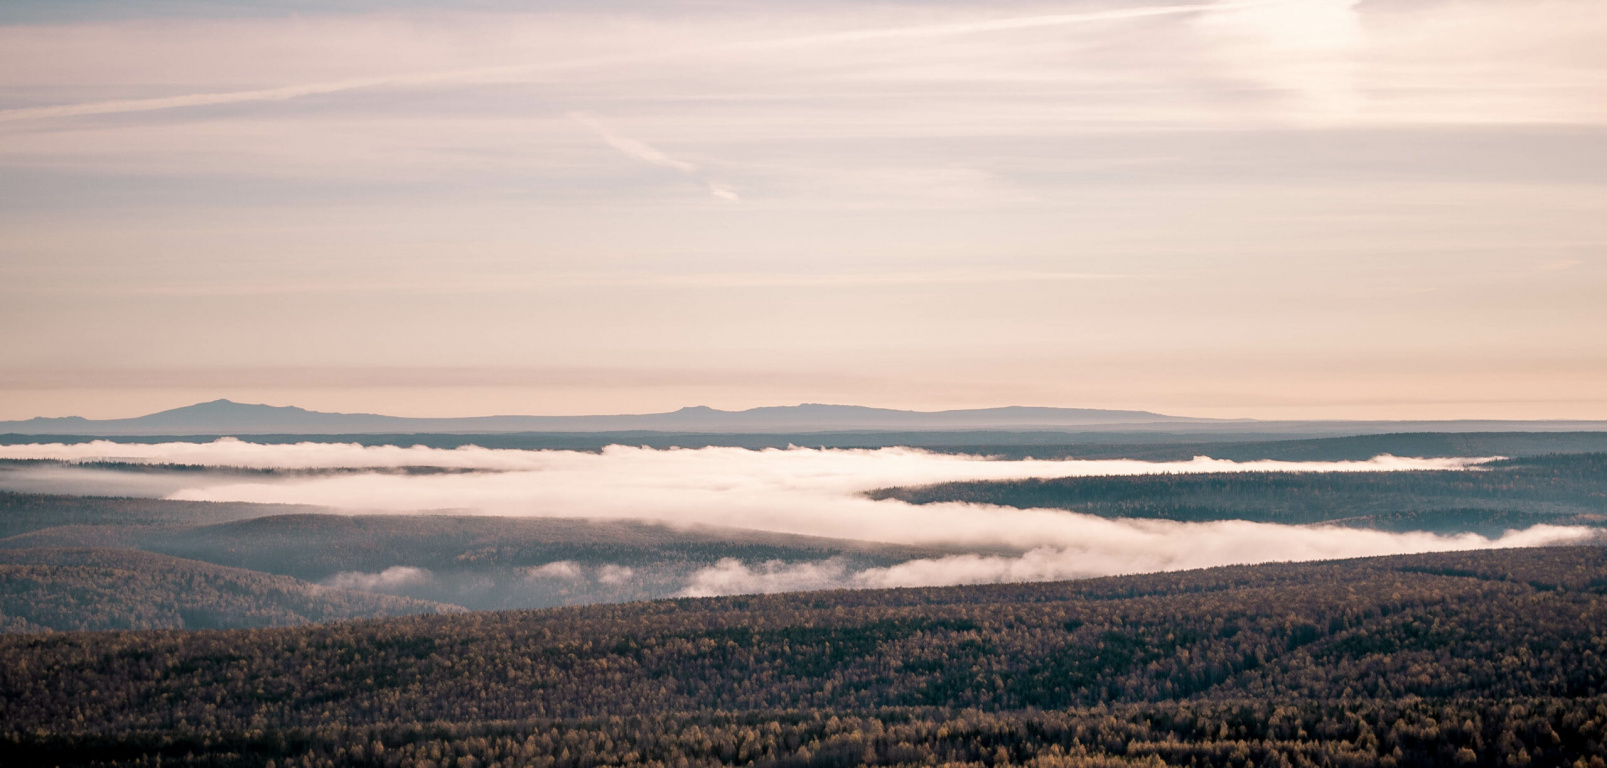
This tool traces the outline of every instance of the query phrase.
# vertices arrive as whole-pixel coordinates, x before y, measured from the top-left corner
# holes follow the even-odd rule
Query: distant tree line
[[[927,486],[881,489],[868,494],[875,499],[898,499],[909,503],[970,502],[1025,508],[1059,508],[1099,516],[1196,522],[1235,519],[1284,524],[1330,523],[1387,530],[1494,533],[1541,524],[1607,526],[1607,454],[1577,454],[1498,461],[1473,471],[1214,473],[1086,477],[945,483]]]

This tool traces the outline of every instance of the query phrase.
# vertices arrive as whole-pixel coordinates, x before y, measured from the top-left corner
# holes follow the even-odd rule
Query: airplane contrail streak
[[[282,101],[301,97],[380,87],[469,80],[632,61],[660,59],[690,52],[683,50],[613,57],[598,57],[562,62],[451,70],[438,72],[354,79],[227,92],[193,94],[144,99],[127,99],[0,110],[0,123],[56,118],[155,111],[192,107],[254,102]],[[1264,5],[1277,0],[1257,0],[1250,2],[1208,3],[1158,6],[1089,13],[1040,15],[887,29],[869,29],[721,45],[716,50],[756,50],[813,45],[839,44],[888,39],[950,36],[1165,16]]]

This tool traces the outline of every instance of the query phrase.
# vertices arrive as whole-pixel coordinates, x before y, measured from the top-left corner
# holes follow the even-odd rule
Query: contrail
[[[1255,0],[1248,2],[1231,2],[1158,6],[1078,14],[1056,14],[1006,18],[983,21],[928,25],[889,29],[861,30],[817,35],[752,44],[762,46],[778,45],[782,46],[902,38],[946,36],[1060,26],[1094,22],[1143,18],[1215,10],[1225,10],[1272,4],[1280,0]]]
[[[602,123],[593,115],[583,112],[570,112],[567,116],[591,129],[610,146],[626,155],[652,165],[673,169],[689,175],[697,175],[696,165],[671,156],[661,150],[646,143],[616,133]]]
[[[522,74],[549,69],[566,69],[600,64],[659,59],[689,52],[670,51],[661,53],[614,57],[601,57],[544,64],[465,69],[407,75],[366,78],[228,92],[194,94],[145,99],[129,99],[0,110],[0,123],[53,118],[156,111],[190,107],[268,101],[280,101],[309,96],[372,88]],[[750,50],[902,38],[937,37],[1153,17],[1265,5],[1279,0],[1259,0],[1250,2],[1208,3],[1158,6],[1081,14],[1056,14],[1006,18],[983,21],[927,25],[889,29],[874,29],[822,34],[718,46],[714,50]]]
[[[89,103],[15,109],[0,111],[0,121],[7,122],[34,119],[162,110],[176,108],[258,101],[276,101],[305,96],[378,86],[392,82],[396,78],[370,78],[326,83],[288,86],[276,88],[220,93],[196,94],[148,99],[117,100]]]
[[[595,116],[584,112],[571,112],[567,116],[591,129],[610,146],[624,154],[649,164],[673,169],[696,179],[705,186],[710,195],[727,202],[741,203],[739,195],[727,185],[705,177],[694,164],[674,157],[644,142],[617,134],[599,121]]]
[[[88,103],[0,110],[0,123],[36,119],[154,111],[188,107],[264,101],[281,101],[306,96],[396,85],[440,82],[476,77],[522,73],[532,68],[519,66],[455,70],[442,72],[355,79],[229,92],[194,94],[147,99],[114,100]]]

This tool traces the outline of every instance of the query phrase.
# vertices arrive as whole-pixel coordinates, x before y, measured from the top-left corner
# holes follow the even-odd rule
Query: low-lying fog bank
[[[1268,561],[1295,561],[1494,547],[1547,545],[1588,540],[1596,529],[1577,526],[1538,525],[1496,536],[1270,524],[1233,520],[1194,523],[1097,517],[1059,509],[1022,509],[963,503],[908,504],[897,500],[871,500],[864,493],[878,488],[954,481],[1174,473],[1363,472],[1475,469],[1489,459],[1380,457],[1360,462],[1233,462],[1200,457],[1182,462],[1001,460],[900,448],[861,450],[700,448],[666,450],[613,446],[599,452],[453,449],[318,443],[269,445],[226,439],[208,443],[117,444],[104,442],[0,446],[0,458],[260,468],[376,470],[322,474],[261,475],[199,471],[132,473],[58,465],[0,472],[0,486],[14,489],[163,496],[170,499],[310,505],[350,513],[411,513],[446,510],[461,515],[651,521],[681,527],[708,526],[946,549],[954,553],[874,566],[837,557],[803,561],[722,559],[659,586],[687,596],[845,587],[887,587],[1062,579]],[[396,563],[374,571],[343,573],[339,585],[404,593],[430,583],[432,575],[413,564]],[[482,472],[396,474],[397,467],[438,467]],[[531,583],[567,581],[555,570]]]

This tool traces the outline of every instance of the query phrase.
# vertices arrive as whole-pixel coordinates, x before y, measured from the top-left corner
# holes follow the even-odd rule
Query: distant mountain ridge
[[[892,434],[897,433],[965,434],[1054,433],[1246,436],[1256,434],[1268,439],[1280,435],[1306,437],[1398,433],[1555,432],[1607,432],[1607,421],[1570,420],[1275,421],[1181,417],[1147,411],[1015,406],[926,412],[849,405],[807,404],[728,411],[698,405],[664,413],[613,415],[555,416],[506,415],[450,418],[414,418],[365,413],[329,413],[288,406],[238,403],[222,399],[132,418],[95,420],[74,416],[0,422],[0,438],[39,435],[122,438],[173,436],[273,435],[286,436],[593,434],[615,433],[789,436],[834,433]]]
[[[998,408],[921,412],[846,405],[808,404],[725,411],[703,406],[686,407],[670,413],[581,416],[524,416],[512,415],[454,418],[411,418],[362,413],[325,413],[296,407],[238,403],[222,399],[132,418],[93,420],[75,416],[0,422],[0,433],[57,435],[349,434],[661,431],[686,432],[822,432],[849,430],[912,430],[1055,429],[1141,425],[1224,423],[1220,420],[1177,417],[1145,411],[1011,406]]]

